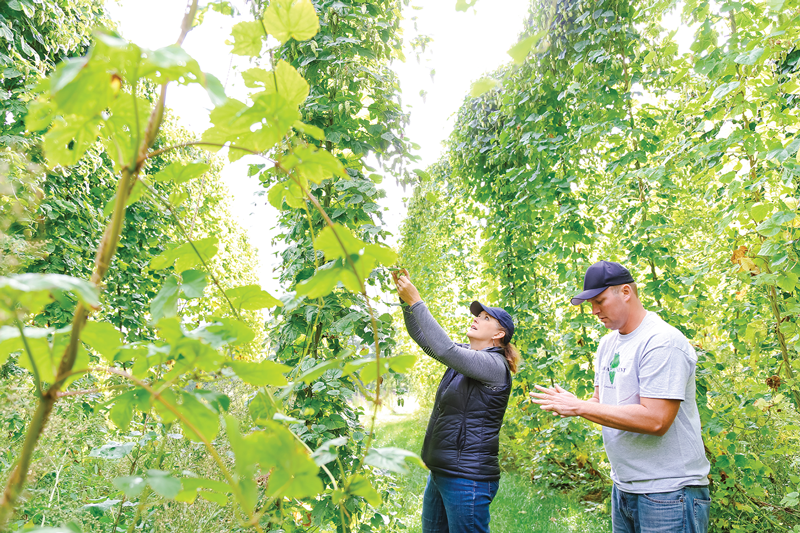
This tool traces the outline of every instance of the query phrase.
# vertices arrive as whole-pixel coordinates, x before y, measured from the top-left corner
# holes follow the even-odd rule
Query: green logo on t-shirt
[[[612,385],[615,379],[616,369],[620,363],[620,353],[615,353],[611,363],[610,367],[609,378]]]

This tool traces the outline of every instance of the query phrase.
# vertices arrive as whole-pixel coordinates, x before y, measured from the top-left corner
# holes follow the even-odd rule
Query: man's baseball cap
[[[579,305],[585,301],[595,297],[610,287],[634,282],[632,275],[627,269],[618,263],[606,261],[599,261],[588,268],[584,278],[583,291],[572,298],[571,301],[572,305]]]
[[[486,311],[488,315],[496,319],[505,330],[506,330],[507,334],[503,339],[506,344],[510,342],[514,332],[514,325],[510,314],[503,309],[498,307],[492,307],[486,306],[477,301],[473,301],[470,307],[471,313],[475,316],[479,316],[482,311]]]

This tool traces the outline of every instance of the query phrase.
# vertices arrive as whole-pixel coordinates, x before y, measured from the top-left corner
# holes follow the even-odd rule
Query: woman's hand
[[[391,273],[396,286],[398,294],[402,300],[409,305],[412,305],[422,300],[417,289],[410,280],[406,269],[402,269]]]

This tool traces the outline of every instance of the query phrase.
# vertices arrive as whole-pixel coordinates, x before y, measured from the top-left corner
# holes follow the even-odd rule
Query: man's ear
[[[630,300],[633,295],[633,290],[631,286],[627,284],[624,284],[621,289],[623,298],[626,302]]]

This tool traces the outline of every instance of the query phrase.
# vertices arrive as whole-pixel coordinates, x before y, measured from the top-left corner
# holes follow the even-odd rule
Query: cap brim
[[[475,316],[479,316],[481,312],[485,310],[484,306],[479,302],[477,301],[473,301],[470,305],[470,309],[471,313]]]
[[[609,287],[603,287],[599,288],[586,290],[573,297],[570,301],[572,305],[579,305],[585,301],[595,297],[605,291]]]

